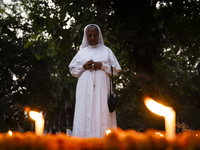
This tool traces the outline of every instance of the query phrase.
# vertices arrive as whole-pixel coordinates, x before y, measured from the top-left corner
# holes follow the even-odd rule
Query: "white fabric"
[[[91,24],[87,25],[84,29],[84,34],[81,46],[81,49],[86,47],[90,45],[89,44],[87,40],[86,33],[87,26],[88,27],[92,25],[96,26],[98,28],[99,34],[99,44],[103,44],[104,45],[102,34],[100,29],[98,25],[94,24]]]
[[[116,115],[115,111],[112,113],[109,112],[107,103],[107,99],[109,95],[110,91],[110,79],[109,75],[111,71],[110,69],[110,65],[114,66],[113,67],[113,72],[115,76],[120,70],[121,72],[121,68],[113,52],[107,47],[102,44],[99,44],[95,46],[88,46],[79,51],[75,56],[69,65],[70,72],[73,76],[78,77],[76,92],[76,101],[74,118],[73,129],[73,135],[83,137],[95,137],[102,138],[105,134],[105,130],[111,127],[117,127],[116,120]],[[96,62],[102,62],[103,64],[101,70],[92,71],[90,70],[84,70],[83,65],[85,63],[91,59]],[[92,86],[95,84],[95,87]]]

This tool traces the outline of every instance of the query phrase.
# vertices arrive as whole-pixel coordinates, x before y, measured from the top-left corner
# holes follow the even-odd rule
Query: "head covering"
[[[104,45],[102,34],[100,29],[98,25],[94,24],[88,24],[84,29],[84,34],[81,46],[81,50],[82,49],[86,47],[90,45],[89,44],[86,36],[86,29],[90,26],[92,25],[97,27],[97,28],[99,32],[99,44],[103,44]]]

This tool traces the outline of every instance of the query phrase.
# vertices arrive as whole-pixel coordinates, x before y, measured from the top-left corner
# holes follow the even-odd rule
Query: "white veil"
[[[99,31],[99,43],[104,45],[102,34],[100,29],[98,25],[94,24],[88,24],[84,29],[84,34],[81,46],[81,50],[82,49],[86,47],[90,45],[89,44],[86,36],[86,31],[87,27],[92,25],[97,27]]]

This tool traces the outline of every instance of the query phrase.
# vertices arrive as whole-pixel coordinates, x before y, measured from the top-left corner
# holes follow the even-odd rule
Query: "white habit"
[[[93,46],[87,46],[81,49],[75,56],[69,65],[70,73],[74,76],[78,78],[76,90],[76,101],[74,118],[73,129],[73,135],[83,137],[95,137],[102,138],[105,134],[105,130],[111,127],[117,127],[116,120],[116,115],[115,111],[112,113],[109,112],[107,102],[108,97],[110,93],[110,79],[109,74],[111,74],[110,64],[113,66],[113,72],[115,76],[120,70],[121,72],[121,68],[113,52],[109,48],[102,44],[100,44]],[[101,70],[84,70],[83,65],[84,64],[91,59],[96,62],[102,62],[103,64]]]

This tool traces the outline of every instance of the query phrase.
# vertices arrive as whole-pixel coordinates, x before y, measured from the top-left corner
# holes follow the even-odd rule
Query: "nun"
[[[116,111],[110,113],[108,107],[107,100],[110,93],[110,79],[109,75],[111,75],[111,65],[113,68],[113,75],[116,75],[122,70],[116,57],[110,48],[104,45],[102,34],[100,29],[98,25],[94,24],[88,24],[84,29],[84,34],[80,50],[77,53],[72,60],[69,65],[71,75],[78,78],[76,89],[76,97],[74,118],[72,135],[86,138],[90,137],[103,138],[106,130],[112,127],[117,127],[116,118]]]

